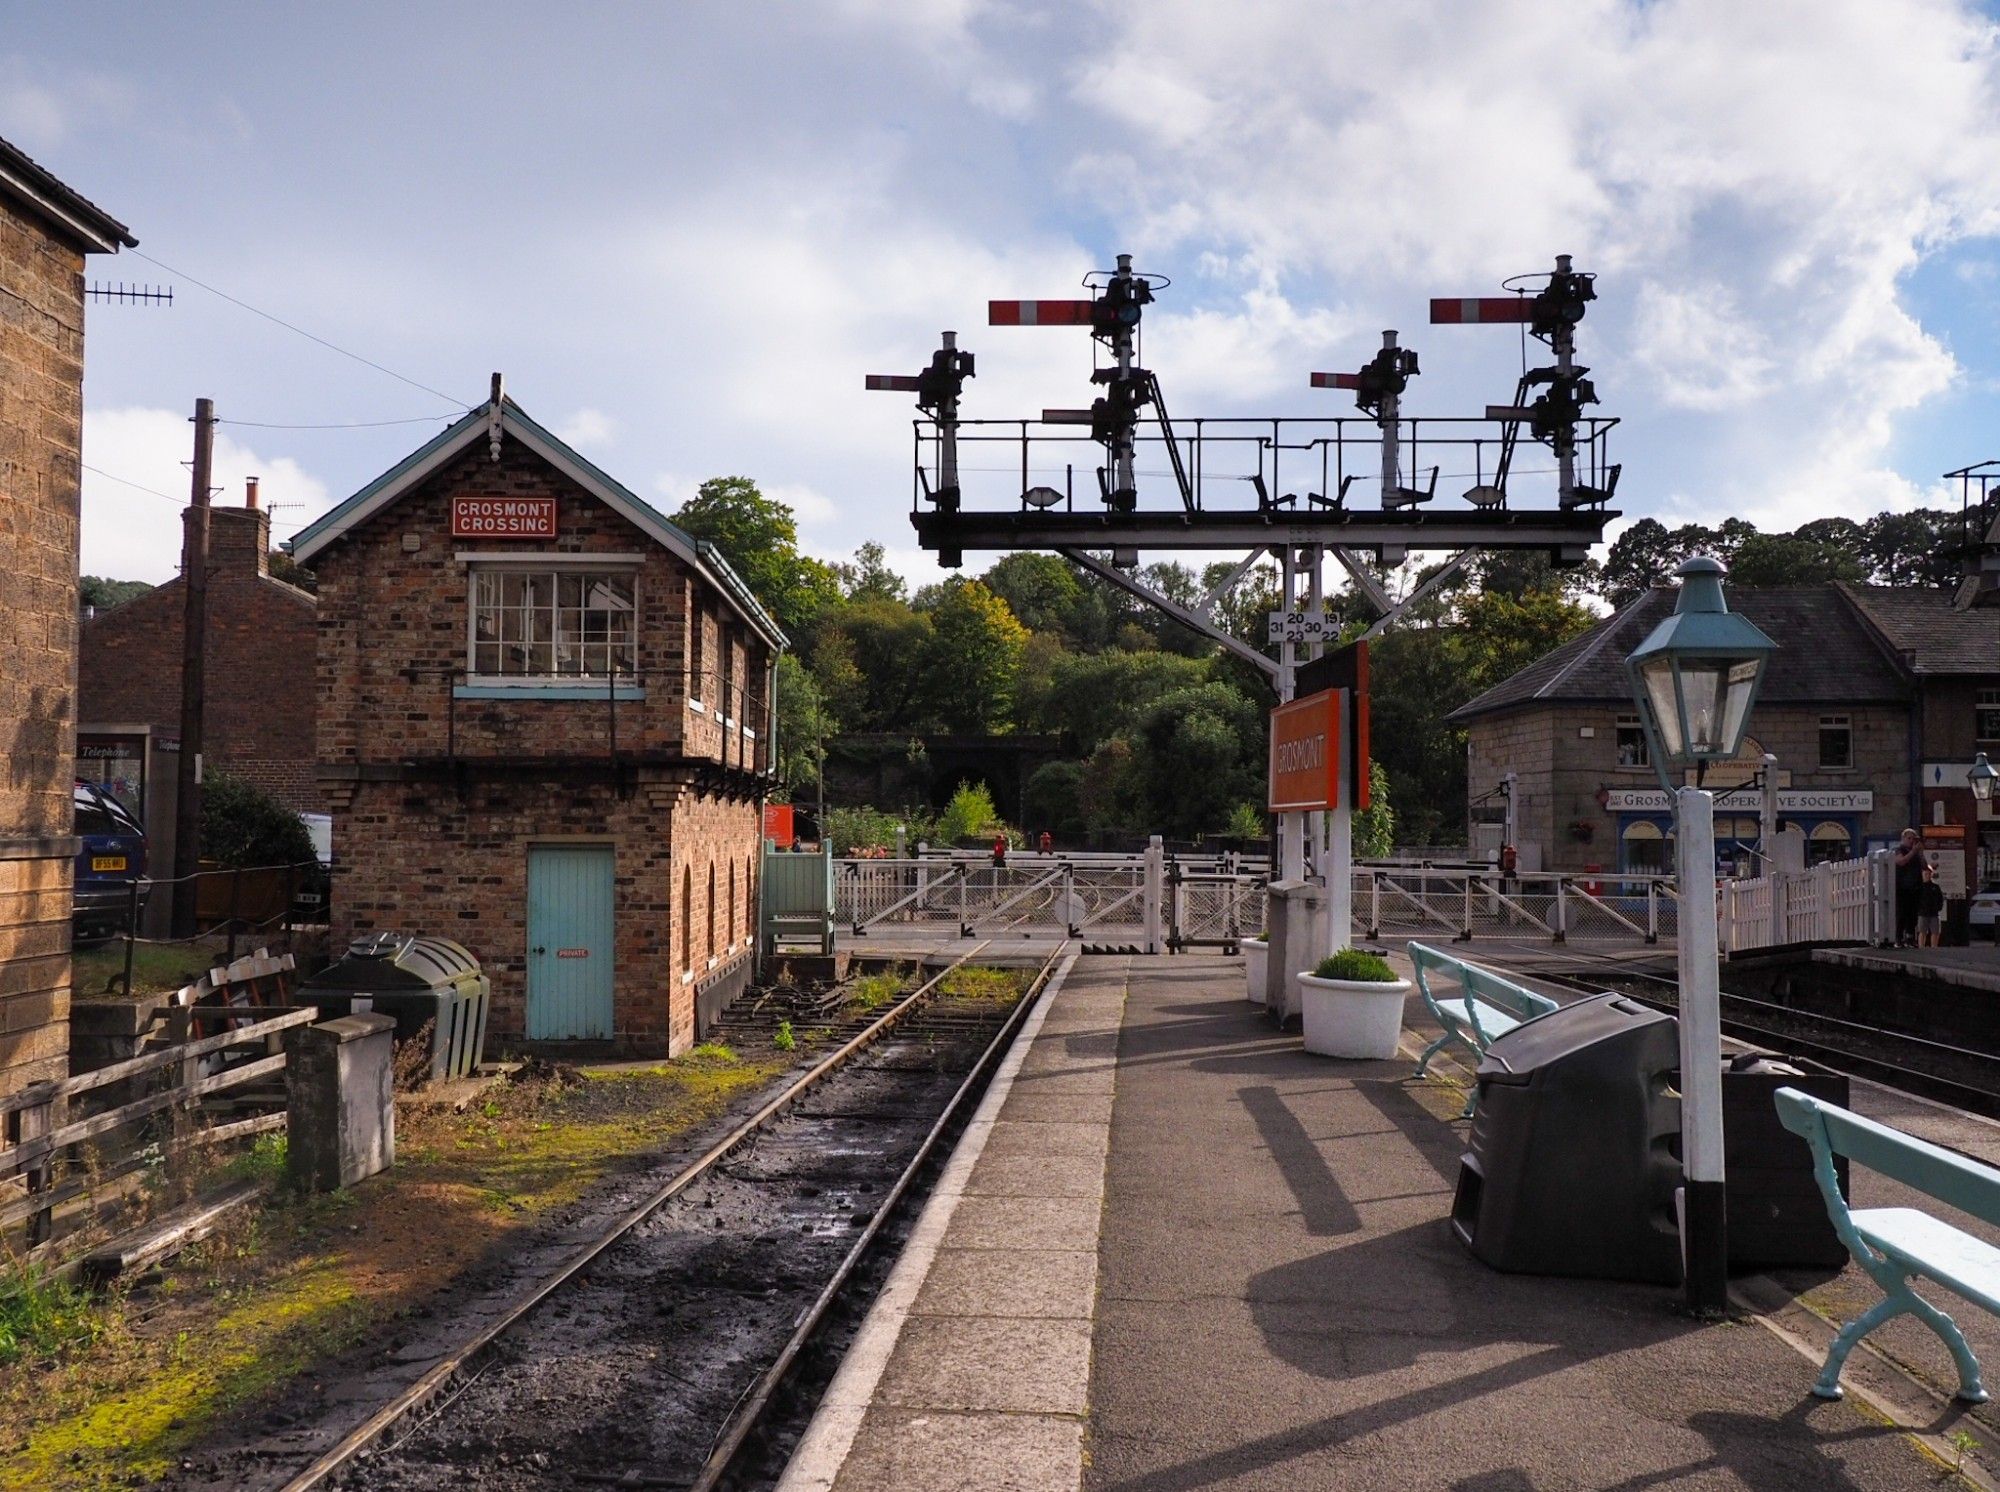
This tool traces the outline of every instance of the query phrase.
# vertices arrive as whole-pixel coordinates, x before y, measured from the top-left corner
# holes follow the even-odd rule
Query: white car
[[[1971,898],[1968,913],[1969,938],[1983,934],[2000,942],[2000,882],[1988,882]]]

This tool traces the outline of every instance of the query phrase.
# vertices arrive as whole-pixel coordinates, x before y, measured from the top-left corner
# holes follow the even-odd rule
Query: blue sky
[[[87,354],[84,569],[161,580],[176,561],[175,505],[98,473],[181,497],[191,401],[214,396],[224,424],[218,468],[231,494],[255,471],[288,533],[392,463],[455,405],[322,349],[195,287],[199,279],[467,404],[501,368],[516,399],[636,490],[671,508],[704,476],[743,472],[796,505],[808,546],[833,558],[876,538],[920,579],[935,573],[907,529],[908,406],[860,389],[864,372],[914,371],[947,325],[980,357],[967,413],[1002,417],[1087,398],[1082,334],[985,328],[987,297],[1063,294],[1121,249],[1176,280],[1148,321],[1148,354],[1178,415],[1334,412],[1336,396],[1306,390],[1310,369],[1355,367],[1392,325],[1425,357],[1412,411],[1466,413],[1509,395],[1519,350],[1507,332],[1424,327],[1428,296],[1479,293],[1564,251],[1602,276],[1584,342],[1607,412],[1623,417],[1621,508],[1673,520],[1742,514],[1775,526],[1935,499],[1938,472],[2000,451],[2000,362],[1990,335],[2000,300],[2000,45],[1984,10],[1925,0],[1328,4],[1316,0],[1063,6],[972,0],[845,0],[793,5],[185,5],[14,4],[0,33],[0,132],[131,226],[145,255],[94,260],[91,277],[174,284],[173,308],[93,307]],[[267,428],[380,420],[420,423],[330,430]]]

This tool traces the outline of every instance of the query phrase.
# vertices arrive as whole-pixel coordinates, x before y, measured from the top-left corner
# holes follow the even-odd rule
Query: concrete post
[[[1144,885],[1145,953],[1157,954],[1163,951],[1163,905],[1165,884],[1163,838],[1159,835],[1151,835],[1144,855]]]
[[[386,1015],[366,1012],[286,1031],[287,1171],[294,1184],[315,1191],[337,1191],[394,1164],[393,1054],[395,1019]]]

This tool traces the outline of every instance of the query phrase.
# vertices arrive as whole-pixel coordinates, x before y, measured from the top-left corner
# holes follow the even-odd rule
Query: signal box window
[[[471,672],[475,678],[603,678],[634,673],[635,638],[634,579],[629,574],[479,568],[473,572]]]
[[[1648,746],[1642,723],[1637,715],[1623,715],[1617,718],[1615,747],[1617,766],[1621,768],[1643,768],[1650,765]]]
[[[1818,736],[1818,765],[1823,769],[1850,769],[1854,764],[1850,717],[1843,715],[1820,716]]]
[[[1979,690],[1976,716],[1976,735],[1981,742],[2000,741],[2000,688],[1983,688]]]

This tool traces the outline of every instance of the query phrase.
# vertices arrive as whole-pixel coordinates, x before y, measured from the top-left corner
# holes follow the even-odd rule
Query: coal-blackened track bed
[[[794,1105],[598,1257],[587,1271],[493,1346],[467,1381],[394,1430],[332,1484],[349,1489],[534,1489],[586,1486],[686,1487],[696,1482],[718,1436],[837,1269],[1014,1008],[1011,1001],[939,995],[828,1076]],[[886,1267],[857,1276],[856,1289],[870,1292]],[[877,1255],[894,1253],[898,1229],[885,1228]],[[899,1224],[915,1213],[907,1194],[896,1211]]]

